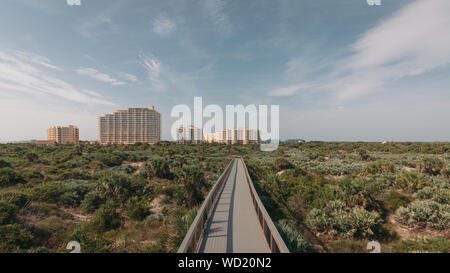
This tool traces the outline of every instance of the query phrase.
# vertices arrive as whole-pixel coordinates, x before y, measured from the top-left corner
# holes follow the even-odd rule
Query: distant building
[[[226,129],[218,132],[212,133],[207,133],[203,139],[205,142],[212,143],[238,144],[252,144],[259,143],[259,132],[257,129],[241,128],[235,128],[231,129]]]
[[[155,110],[154,106],[150,106],[147,108],[129,108],[126,110],[114,110],[112,114],[107,114],[104,116],[99,117],[99,144],[133,144],[137,142],[152,144],[154,144],[160,141],[161,119],[160,113]]]
[[[79,130],[76,126],[70,125],[66,127],[60,126],[53,126],[48,128],[47,131],[47,140],[55,142],[59,144],[75,144],[79,143]]]
[[[185,126],[187,127],[182,127],[178,128],[177,135],[177,142],[183,144],[200,144],[202,141],[202,129],[197,128],[193,126]]]

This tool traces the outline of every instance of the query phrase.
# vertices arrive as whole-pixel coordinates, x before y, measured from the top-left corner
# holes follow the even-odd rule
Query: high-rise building
[[[53,126],[48,128],[47,131],[47,137],[48,141],[52,141],[61,144],[75,144],[79,143],[79,130],[76,126],[70,125],[66,127],[60,126]]]
[[[155,110],[154,106],[150,106],[147,108],[129,108],[126,110],[114,110],[112,114],[107,114],[104,116],[99,117],[99,140],[100,144],[133,144],[137,142],[152,144],[154,144],[160,141],[161,118],[160,113]]]
[[[183,144],[197,144],[201,143],[202,139],[202,130],[193,126],[185,126],[187,127],[182,127],[178,128],[177,135],[177,142]]]
[[[226,129],[218,132],[205,134],[204,140],[205,142],[214,143],[239,144],[252,144],[259,143],[259,132],[257,129],[241,128],[234,128],[232,129]]]

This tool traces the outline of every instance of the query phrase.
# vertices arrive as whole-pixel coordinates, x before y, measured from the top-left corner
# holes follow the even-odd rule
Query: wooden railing
[[[240,160],[243,165],[245,171],[246,177],[247,182],[249,186],[253,204],[260,224],[267,242],[269,246],[272,253],[289,253],[289,250],[283,240],[261,201],[256,191],[245,164],[242,158]]]
[[[178,250],[178,253],[187,253],[196,252],[204,231],[206,223],[212,211],[212,209],[219,193],[221,190],[224,183],[228,178],[230,172],[235,161],[233,158],[229,163],[225,170],[214,185],[207,196],[202,205],[188,231],[183,241]]]

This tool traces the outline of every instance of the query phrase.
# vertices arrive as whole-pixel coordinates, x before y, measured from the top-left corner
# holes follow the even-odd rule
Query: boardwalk
[[[254,208],[250,194],[250,190],[246,180],[245,172],[242,161],[235,158],[231,171],[215,204],[211,215],[207,223],[203,237],[199,247],[198,252],[213,253],[255,253],[270,252],[270,249],[265,239]]]

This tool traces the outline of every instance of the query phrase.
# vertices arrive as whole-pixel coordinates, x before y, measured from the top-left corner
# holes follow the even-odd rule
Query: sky
[[[98,117],[114,110],[154,105],[162,116],[162,139],[171,140],[170,129],[175,119],[170,117],[171,109],[178,104],[193,105],[194,96],[202,96],[203,104],[234,105],[280,105],[280,139],[301,138],[308,140],[341,141],[450,141],[450,0],[382,0],[380,6],[369,6],[366,0],[227,0],[81,0],[79,5],[68,5],[66,0],[3,0],[0,14],[0,142],[33,139],[45,139],[47,126],[74,124],[80,128],[80,140],[98,140]]]

